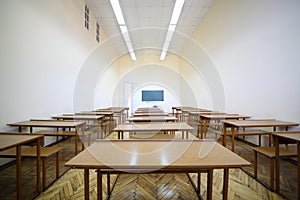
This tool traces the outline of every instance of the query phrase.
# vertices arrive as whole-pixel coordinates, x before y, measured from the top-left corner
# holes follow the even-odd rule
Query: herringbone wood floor
[[[123,174],[118,177],[113,174],[111,185],[117,179],[116,183],[111,195],[110,199],[196,199],[198,198],[187,175],[185,174],[135,174],[131,175]],[[24,199],[83,199],[84,192],[83,181],[83,170],[67,169],[62,165],[74,155],[73,137],[58,144],[64,147],[61,157],[61,173],[67,172],[45,191],[37,196],[35,192],[35,164],[34,159],[25,159],[22,161],[23,173],[23,191]],[[253,174],[253,167],[249,167],[242,169],[234,169],[230,170],[229,191],[229,199],[283,199],[282,196],[272,192],[260,182],[268,184],[269,180],[269,161],[260,156],[259,161],[260,162],[258,175],[260,183],[247,174]],[[282,165],[282,169],[286,169],[281,176],[281,194],[288,199],[297,199],[297,193],[296,189],[297,184],[296,173],[297,166],[285,160]],[[0,171],[0,199],[15,199],[16,195],[15,188],[15,166],[14,164]],[[214,170],[213,199],[222,199],[222,170]],[[236,144],[236,152],[246,159],[252,161],[253,157],[253,153],[247,144],[237,141]],[[47,181],[49,183],[55,179],[55,158],[50,158],[47,167]],[[96,199],[96,174],[92,169],[90,172],[90,199]],[[205,200],[206,196],[206,173],[201,173],[201,195]],[[106,177],[104,174],[103,183],[104,197],[106,197]],[[197,179],[196,174],[190,174],[191,179],[195,184]],[[117,134],[113,133],[107,139],[115,138]],[[182,137],[179,133],[176,137]]]

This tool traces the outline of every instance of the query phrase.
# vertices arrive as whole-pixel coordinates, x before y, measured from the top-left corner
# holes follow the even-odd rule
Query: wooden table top
[[[131,117],[126,120],[131,121],[149,121],[153,122],[158,121],[156,122],[167,121],[173,121],[177,120],[177,118],[173,116],[143,116],[141,117]]]
[[[28,143],[44,136],[40,135],[32,135],[26,134],[4,133],[0,133],[0,151],[14,147],[18,145],[20,145]]]
[[[103,118],[105,116],[103,115],[59,115],[57,116],[52,116],[53,119],[57,119],[70,120],[99,120]]]
[[[115,128],[112,130],[117,131],[124,131],[122,132],[129,131],[190,131],[194,129],[194,128],[183,122],[150,122],[146,123],[142,122],[140,123],[126,123],[120,124]]]
[[[76,115],[113,115],[113,112],[111,111],[84,111],[80,113],[76,113]]]
[[[130,109],[126,107],[108,107],[110,108],[105,108],[97,109],[96,112],[111,112],[118,113],[125,112],[123,111]]]
[[[298,126],[299,124],[297,123],[281,121],[277,120],[269,119],[267,120],[224,120],[223,123],[225,124],[234,126],[239,127],[268,127],[291,126]]]
[[[184,112],[211,112],[211,110],[198,108],[182,108],[181,111]]]
[[[241,115],[237,114],[205,114],[203,115],[199,115],[203,118],[210,119],[241,119],[250,118],[250,116]]]
[[[138,113],[134,113],[133,115],[134,117],[145,116],[168,116],[169,114],[170,113],[162,112],[151,112],[153,113],[149,112],[142,112]]]
[[[164,111],[159,109],[155,110],[157,109],[153,110],[137,110],[134,112],[135,114],[140,113],[164,113]]]
[[[77,168],[120,169],[158,169],[162,168],[167,169],[180,169],[184,170],[191,169],[202,169],[233,168],[250,165],[252,164],[224,147],[216,142],[211,140],[120,140],[98,140],[85,150],[70,160],[64,165]]]
[[[274,132],[272,135],[276,137],[278,137],[286,139],[295,141],[300,142],[300,132]]]
[[[12,123],[6,124],[10,126],[27,127],[76,127],[85,125],[85,122],[73,121],[68,121],[50,120],[32,120],[28,121],[24,121]]]

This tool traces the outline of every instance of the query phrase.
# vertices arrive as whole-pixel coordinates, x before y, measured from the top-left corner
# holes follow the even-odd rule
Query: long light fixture
[[[175,30],[176,28],[177,23],[183,7],[185,0],[176,0],[175,5],[173,10],[172,15],[168,29],[168,31],[165,40],[162,50],[161,57],[160,55],[160,60],[164,60],[169,47],[171,41]]]
[[[136,60],[136,58],[133,47],[132,43],[130,39],[129,33],[126,25],[125,22],[120,5],[118,0],[110,0],[110,2],[114,11],[114,13],[115,15],[120,29],[124,40],[130,54],[132,60]]]

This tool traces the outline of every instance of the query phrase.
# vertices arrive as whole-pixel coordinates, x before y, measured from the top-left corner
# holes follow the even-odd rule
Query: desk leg
[[[200,196],[201,188],[201,174],[202,173],[198,172],[197,186],[197,191],[199,194]]]
[[[212,200],[212,195],[213,179],[213,170],[208,170],[207,177],[207,200]]]
[[[101,128],[101,123],[99,119],[98,122],[98,130],[97,139],[100,139],[98,138],[103,139],[103,137],[101,133],[101,129],[100,126]]]
[[[228,187],[229,173],[229,169],[225,168],[227,169],[224,169],[223,180],[223,200],[227,200],[228,196]]]
[[[109,197],[111,193],[110,188],[110,174],[108,171],[107,176],[107,196]]]
[[[234,134],[234,126],[231,127],[232,139],[231,137],[232,143],[232,150],[234,153],[234,139],[235,141]]]
[[[81,140],[82,146],[82,152],[85,148],[86,136],[84,133],[85,126],[84,125],[80,128],[82,128],[82,142]],[[88,145],[89,147],[90,139],[90,134],[89,136],[88,140],[89,138]]]
[[[37,143],[37,148],[36,152],[37,156],[36,160],[37,176],[37,191],[39,192],[41,191],[40,186],[40,182],[41,178],[40,173],[40,159],[41,161],[40,153],[41,149],[40,146],[41,148],[41,143],[40,138],[38,138]]]
[[[275,158],[276,174],[276,184],[275,191],[278,192],[279,192],[280,188],[280,170],[279,155],[279,139],[276,137],[274,137],[275,153]]]
[[[120,139],[120,135],[121,135],[120,131],[118,131],[118,139]]]
[[[199,138],[202,139],[203,139],[203,121],[201,117],[200,116],[199,125]]]
[[[97,192],[98,200],[102,200],[103,199],[102,194],[102,174],[101,170],[97,170]]]
[[[17,154],[17,158],[16,162],[17,168],[16,172],[17,176],[17,199],[22,199],[22,194],[21,179],[22,172],[21,167],[21,145],[18,145],[16,148]]]
[[[206,139],[207,129],[207,125],[208,121],[206,120],[204,120],[204,129],[203,133],[201,137],[203,137],[200,139],[204,139],[204,136]]]
[[[299,183],[300,179],[300,142],[298,142],[297,145],[297,159],[298,163],[297,164],[298,168],[297,166],[298,172],[297,170],[298,182],[298,199],[300,199],[300,181]]]
[[[89,169],[84,169],[84,190],[85,200],[89,200]]]
[[[78,127],[75,127],[75,155],[79,154],[78,153]]]
[[[226,147],[226,128],[227,128],[225,123],[224,122],[223,129],[224,133],[223,134],[223,146]]]

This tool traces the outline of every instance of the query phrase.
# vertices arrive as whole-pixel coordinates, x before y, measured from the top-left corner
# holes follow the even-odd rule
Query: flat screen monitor
[[[162,90],[143,90],[142,93],[142,101],[164,101],[164,91]]]

